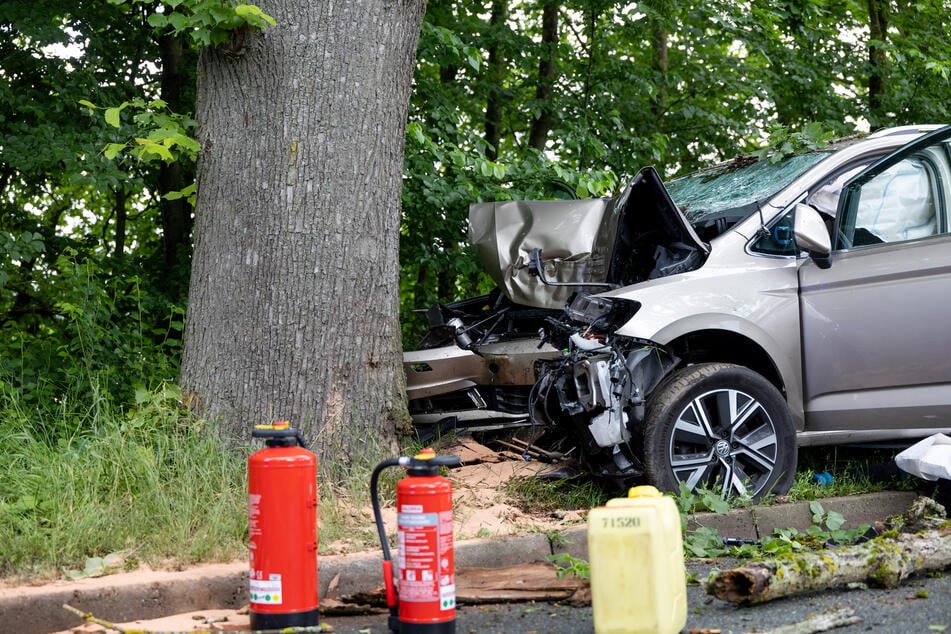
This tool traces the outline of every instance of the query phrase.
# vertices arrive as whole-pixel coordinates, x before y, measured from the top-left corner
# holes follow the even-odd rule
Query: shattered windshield
[[[764,201],[828,155],[828,152],[819,151],[789,157],[776,162],[755,159],[751,157],[741,157],[664,183],[671,197],[684,214],[690,223],[695,225],[714,216],[741,213],[745,216],[754,211],[756,203]]]

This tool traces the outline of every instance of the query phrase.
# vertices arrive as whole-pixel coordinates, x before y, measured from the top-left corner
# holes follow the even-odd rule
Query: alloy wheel
[[[710,488],[721,487],[723,497],[751,497],[761,493],[776,468],[778,440],[776,428],[766,408],[757,399],[738,389],[716,389],[702,394],[687,403],[675,420],[669,444],[669,462],[676,478],[692,490],[699,486]]]

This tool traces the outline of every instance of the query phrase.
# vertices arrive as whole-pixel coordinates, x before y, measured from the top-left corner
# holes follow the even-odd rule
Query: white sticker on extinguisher
[[[455,608],[455,585],[450,585],[448,586],[441,586],[439,590],[440,600],[440,610],[450,610]]]
[[[282,583],[280,579],[259,580],[255,579],[250,579],[250,603],[278,605],[282,603],[283,596],[282,587]]]

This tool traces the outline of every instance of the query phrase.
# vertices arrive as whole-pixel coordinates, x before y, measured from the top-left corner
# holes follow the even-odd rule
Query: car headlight
[[[641,304],[637,301],[613,297],[604,297],[578,293],[569,302],[565,310],[567,318],[572,321],[586,324],[592,329],[602,332],[612,332],[628,321],[640,308]]]

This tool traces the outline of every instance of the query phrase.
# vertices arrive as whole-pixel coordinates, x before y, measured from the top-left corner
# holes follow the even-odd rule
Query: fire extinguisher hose
[[[405,464],[408,460],[404,458],[386,459],[376,466],[371,476],[370,485],[371,503],[383,553],[382,567],[387,605],[390,611],[389,620],[389,629],[394,632],[399,632],[398,610],[396,592],[393,575],[390,549],[382,518],[379,500],[378,483],[379,477],[384,469]]]
[[[370,483],[371,503],[383,553],[383,561],[391,561],[391,556],[388,542],[381,514],[379,500],[378,483],[379,477],[383,470],[387,468],[401,465],[401,460],[397,458],[385,460],[376,466],[372,473]]]

